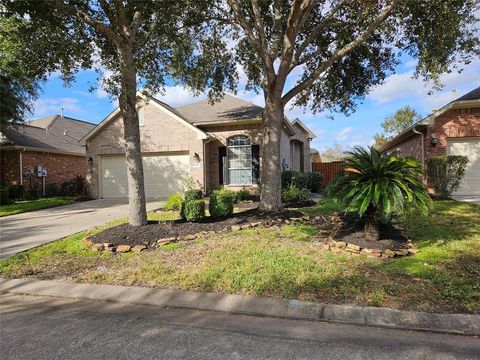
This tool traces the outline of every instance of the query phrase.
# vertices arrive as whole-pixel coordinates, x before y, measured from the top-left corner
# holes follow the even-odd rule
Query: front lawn
[[[49,198],[44,198],[28,201],[24,201],[18,202],[14,204],[8,205],[0,205],[0,217],[11,215],[53,207],[64,205],[73,204],[76,200],[72,197],[53,197]]]
[[[421,311],[480,313],[480,208],[474,205],[453,201],[436,201],[429,217],[421,217],[413,213],[403,221],[407,231],[420,252],[413,256],[384,260],[359,256],[336,255],[324,249],[316,239],[322,236],[309,225],[286,225],[275,228],[255,228],[218,234],[204,238],[165,245],[157,249],[137,254],[131,253],[119,255],[97,254],[81,245],[86,233],[82,233],[43,246],[0,262],[0,275],[8,277],[31,277],[39,279],[59,279],[77,282],[165,287],[215,292],[262,295],[334,303],[380,306]],[[325,201],[307,211],[312,215],[327,216],[338,208],[332,201]],[[150,219],[175,218],[173,211],[167,215],[150,214]],[[97,228],[90,232],[95,234],[103,229]]]

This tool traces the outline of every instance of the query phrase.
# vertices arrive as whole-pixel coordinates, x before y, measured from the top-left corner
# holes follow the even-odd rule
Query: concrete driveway
[[[453,198],[454,200],[466,202],[475,204],[480,206],[480,196],[453,196]]]
[[[99,199],[63,206],[8,216],[0,218],[0,258],[6,258],[14,254],[70,235],[85,230],[94,226],[101,225],[128,215],[128,200],[113,200]],[[152,210],[159,207],[160,201],[156,200],[147,202],[147,210]]]

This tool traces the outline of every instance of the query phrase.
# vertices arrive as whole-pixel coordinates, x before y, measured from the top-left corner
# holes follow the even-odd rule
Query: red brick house
[[[43,185],[43,179],[36,173],[39,168],[46,169],[45,184],[56,183],[60,185],[64,182],[70,180],[77,175],[86,176],[85,144],[78,141],[96,125],[87,122],[59,115],[54,115],[9,128],[0,133],[0,186],[17,185],[23,185],[27,190],[36,184],[41,189]]]
[[[445,105],[389,141],[379,149],[383,152],[395,152],[403,156],[413,156],[419,159],[425,168],[428,159],[435,156],[446,155],[463,155],[469,157],[469,163],[460,187],[453,195],[469,197],[480,196],[480,86],[470,92]]]

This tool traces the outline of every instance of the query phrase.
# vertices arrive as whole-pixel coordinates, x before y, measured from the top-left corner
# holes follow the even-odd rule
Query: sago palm
[[[401,157],[394,155],[382,154],[372,147],[367,149],[360,147],[355,147],[353,151],[347,153],[345,166],[342,174],[329,184],[326,194],[333,195],[344,203],[346,211],[354,211],[365,220],[365,230],[368,236],[378,240],[380,223],[388,223],[393,215],[400,215],[415,208],[423,215],[427,215],[431,200],[422,181],[422,169],[420,164],[416,159]]]

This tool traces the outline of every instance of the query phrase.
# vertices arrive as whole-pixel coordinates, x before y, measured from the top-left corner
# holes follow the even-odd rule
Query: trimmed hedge
[[[189,200],[182,203],[181,215],[184,220],[191,222],[195,222],[203,220],[205,217],[205,201],[196,199],[194,200]]]
[[[219,190],[215,190],[210,193],[209,207],[209,211],[211,216],[215,218],[222,218],[230,216],[233,214],[233,210],[235,198],[235,194],[231,191],[223,189]]]
[[[23,200],[24,196],[24,186],[22,185],[9,185],[7,189],[8,189],[9,197],[12,200]]]
[[[281,185],[282,189],[285,189],[293,185],[299,188],[306,188],[308,187],[307,183],[307,179],[306,175],[300,172],[296,171],[287,170],[282,172],[281,177]]]
[[[319,192],[322,186],[324,177],[323,176],[323,175],[317,172],[311,172],[306,174],[307,187],[310,191],[315,192]]]
[[[182,206],[182,197],[178,194],[174,194],[170,196],[169,196],[166,202],[165,209],[168,210],[180,210]]]
[[[0,189],[0,205],[9,205],[13,203],[13,200],[9,198],[9,193],[8,189]]]
[[[185,190],[184,199],[186,201],[194,200],[198,200],[202,199],[202,190],[198,189],[191,189],[186,191]]]
[[[282,190],[282,199],[285,203],[290,204],[295,204],[302,203],[308,200],[309,194],[310,193],[308,189],[304,188],[300,188],[294,185],[291,185],[287,188]]]

